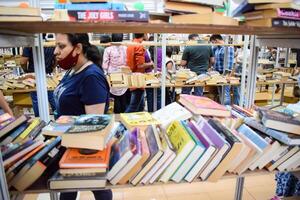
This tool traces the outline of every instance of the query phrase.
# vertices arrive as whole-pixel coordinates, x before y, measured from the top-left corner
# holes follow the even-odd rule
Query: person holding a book
[[[56,45],[54,53],[59,66],[63,69],[67,70],[66,73],[54,92],[55,99],[58,117],[64,115],[71,115],[76,116],[84,114],[103,114],[108,110],[109,94],[109,86],[102,69],[96,64],[100,63],[100,59],[99,52],[96,46],[90,44],[88,34],[66,34],[58,33],[56,36]],[[112,200],[112,194],[111,190],[100,190],[98,191],[93,191],[96,200]],[[60,200],[75,200],[78,192],[65,192],[60,195]]]
[[[214,61],[214,57],[213,52],[210,46],[187,46],[184,50],[182,57],[181,64],[181,66],[185,66],[186,67],[197,74],[197,75],[204,74],[209,70],[207,69],[211,67],[210,66]],[[198,34],[190,34],[188,37],[189,41],[194,41],[199,43],[203,43],[206,41],[200,39]],[[194,95],[198,96],[202,96],[203,94],[203,87],[194,87]],[[190,94],[192,89],[192,87],[184,87],[186,88],[182,88],[182,93],[185,94]]]
[[[153,68],[153,64],[152,62],[146,63],[145,60],[145,48],[140,44],[143,42],[144,38],[144,33],[135,33],[134,36],[133,42],[138,43],[137,45],[132,45],[128,46],[127,51],[127,66],[129,66],[133,72],[145,73],[145,71],[149,68]],[[144,110],[144,88],[137,88],[131,90],[131,96],[129,105],[126,110],[126,113],[142,111]]]
[[[214,53],[215,59],[214,67],[213,67],[216,72],[217,70],[220,74],[224,74],[229,71],[230,72],[231,72],[233,67],[234,61],[234,48],[232,47],[226,47],[228,48],[227,61],[227,66],[223,66],[225,65],[224,61],[225,51],[224,43],[225,43],[222,36],[218,34],[214,35],[213,34],[210,38],[210,41],[214,44],[215,44],[219,45],[212,48]],[[230,86],[223,86],[224,88],[224,104],[226,105],[230,105],[231,103],[230,88],[231,90]],[[218,89],[219,97],[221,98],[222,88],[221,85]],[[220,102],[222,102],[222,101],[220,98]]]
[[[116,45],[118,44],[107,47],[104,51],[102,67],[107,74],[118,72],[121,72],[121,67],[126,66],[126,53],[127,47],[123,45]],[[124,113],[129,103],[130,97],[130,91],[126,88],[111,88],[110,91],[111,97],[115,98],[114,99],[114,113]],[[122,42],[123,40],[123,34],[121,33],[114,33],[116,34],[112,34],[112,42]]]

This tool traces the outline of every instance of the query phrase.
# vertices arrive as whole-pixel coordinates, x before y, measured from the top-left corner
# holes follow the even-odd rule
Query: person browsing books
[[[121,72],[121,67],[126,66],[126,53],[127,47],[123,45],[116,44],[108,47],[104,50],[103,61],[102,67],[107,74],[119,72]],[[111,88],[110,91],[111,95],[114,99],[114,113],[124,113],[129,103],[130,97],[130,91],[126,88]],[[117,34],[112,34],[112,42],[122,42],[123,40],[123,34],[121,33],[115,33]]]
[[[10,114],[12,117],[14,116],[13,113],[5,99],[3,94],[1,90],[0,91],[0,116],[2,113],[3,112]]]
[[[94,114],[102,114],[107,111],[109,98],[109,86],[103,71],[99,66],[100,60],[99,52],[97,48],[89,43],[89,38],[87,34],[66,34],[58,33],[56,36],[56,45],[54,53],[59,66],[63,69],[67,71],[63,78],[54,92],[55,99],[58,117],[62,115],[71,115]],[[96,200],[112,200],[112,194],[111,190],[100,190],[98,191],[93,191]],[[75,200],[77,196],[77,192],[65,192],[60,195],[60,200]]]

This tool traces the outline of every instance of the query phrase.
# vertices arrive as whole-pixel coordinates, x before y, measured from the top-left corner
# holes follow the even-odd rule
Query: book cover
[[[123,11],[103,10],[68,10],[68,14],[70,22],[71,21],[75,21],[94,22],[117,21],[130,22],[148,22],[149,20],[149,12],[147,11]]]
[[[240,133],[246,136],[250,139],[262,150],[263,150],[268,147],[269,143],[265,141],[267,140],[265,140],[250,128],[247,125],[243,124],[238,130]]]
[[[296,19],[272,19],[272,27],[291,27],[300,28],[300,23],[299,19],[295,20]]]
[[[130,143],[130,133],[127,131],[124,132],[124,133],[117,143],[116,143],[112,146],[109,164],[109,171],[107,175],[107,179],[110,180],[125,166],[128,161],[133,155],[133,153],[136,147]]]
[[[266,167],[269,171],[273,171],[275,169],[281,164],[297,152],[299,151],[299,146],[290,146],[288,149],[280,154],[279,153],[278,159],[273,159]]]
[[[7,151],[2,152],[2,156],[3,160],[5,160],[22,150],[28,147],[34,143],[34,140],[30,139],[28,139],[12,146],[11,148],[7,149]]]
[[[18,138],[16,138],[14,142],[15,144],[23,140],[30,135],[30,134],[33,130],[33,129],[39,125],[40,121],[40,119],[39,118],[35,118],[26,129],[26,130],[23,131],[22,134],[19,135]]]
[[[162,128],[166,129],[170,124],[171,123],[176,120],[186,120],[192,117],[192,116],[191,112],[176,102],[174,102],[156,111],[152,114],[153,118],[154,118],[161,123],[162,127]]]
[[[79,149],[73,149],[71,148],[67,149],[65,153],[59,163],[60,168],[108,168],[110,153],[111,149],[111,145],[108,145],[104,150],[91,154],[82,154]]]
[[[69,124],[65,124],[54,122],[50,122],[49,124],[42,129],[42,133],[43,135],[52,136],[59,136],[61,135],[71,128],[71,125]]]
[[[135,112],[131,113],[121,113],[120,115],[122,123],[125,125],[128,130],[132,130],[136,127],[143,128],[141,129],[146,129],[148,125],[157,124],[159,124],[159,122],[151,116],[151,114],[147,112]]]
[[[231,114],[229,110],[224,106],[206,97],[202,97],[198,96],[181,94],[180,97],[179,102],[189,109],[189,110],[195,114],[202,115],[207,115],[223,117],[229,117]]]
[[[58,3],[54,4],[54,8],[57,9],[75,10],[111,10],[122,11],[126,10],[125,4],[121,3],[114,3],[109,2],[105,3],[100,3],[102,4],[96,3],[82,3],[78,4],[66,3]]]
[[[24,122],[24,123],[19,126],[19,127],[12,131],[12,133],[10,133],[10,135],[6,137],[2,142],[1,140],[0,146],[8,145],[8,144],[12,142],[24,131],[25,131],[28,126],[27,122]]]
[[[4,137],[7,134],[14,129],[18,127],[18,126],[26,121],[27,121],[27,117],[24,115],[21,116],[16,119],[0,130],[0,138]]]
[[[12,119],[14,118],[9,114],[7,113],[3,113],[5,114],[0,115],[0,124],[2,124],[2,123]]]
[[[191,137],[181,124],[179,121],[174,121],[168,128],[166,134],[170,141],[176,152],[176,157],[172,162],[172,163],[161,176],[160,181],[165,182],[167,182],[174,174],[193,149],[195,147],[195,143]]]

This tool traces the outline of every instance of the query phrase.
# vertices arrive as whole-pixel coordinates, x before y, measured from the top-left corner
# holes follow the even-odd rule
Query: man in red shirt
[[[138,43],[140,43],[140,44],[128,46],[127,51],[127,65],[131,68],[132,72],[137,72],[144,73],[146,69],[151,68],[153,67],[153,63],[146,63],[145,60],[145,50],[141,43],[142,43],[146,34],[140,33],[135,33],[134,36],[133,42]],[[133,89],[131,92],[131,96],[130,103],[125,112],[127,113],[132,112],[144,111],[144,89],[140,88],[136,88],[138,89]]]

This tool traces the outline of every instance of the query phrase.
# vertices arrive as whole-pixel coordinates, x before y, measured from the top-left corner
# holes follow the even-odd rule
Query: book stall
[[[18,199],[29,193],[50,193],[50,200],[58,200],[60,195],[80,191],[92,191],[96,197],[95,191],[109,191],[109,189],[180,184],[189,184],[195,182],[210,182],[214,183],[227,178],[237,178],[234,199],[239,200],[243,198],[244,179],[248,176],[258,176],[264,174],[278,174],[277,179],[283,173],[298,174],[300,167],[300,105],[296,90],[300,81],[297,73],[297,56],[291,48],[299,48],[300,40],[299,18],[300,4],[293,1],[239,1],[199,1],[192,3],[188,1],[163,1],[163,9],[160,13],[147,11],[139,4],[135,4],[133,9],[121,2],[90,0],[55,1],[51,15],[45,17],[40,6],[40,1],[30,1],[30,7],[25,3],[16,7],[0,5],[0,48],[15,48],[14,56],[4,52],[0,57],[0,88],[4,95],[11,95],[14,100],[23,99],[19,94],[31,95],[35,90],[38,103],[39,118],[27,113],[16,114],[0,113],[0,200]],[[144,65],[146,61],[145,54],[152,46],[154,50],[153,69],[146,73],[127,65],[121,65],[117,71],[106,70],[101,77],[106,82],[109,92],[126,89],[131,92],[137,89],[146,94],[147,89],[152,89],[153,112],[149,112],[149,104],[140,111],[114,113],[109,98],[105,100],[103,112],[109,110],[109,114],[102,114],[86,111],[95,108],[86,96],[80,97],[80,102],[90,102],[82,105],[84,113],[68,115],[53,109],[50,116],[48,97],[49,91],[65,92],[61,84],[73,77],[79,77],[85,69],[64,71],[56,68],[51,74],[46,74],[47,50],[43,47],[54,47],[57,58],[63,50],[55,40],[48,42],[43,41],[42,33],[90,33],[100,33],[130,33],[131,40],[136,32],[153,34],[154,42],[146,41],[139,44],[130,41],[101,43],[97,40],[89,41],[87,46],[97,45],[98,50],[105,47],[126,47],[127,54],[132,47],[144,49],[143,54]],[[192,47],[212,49],[223,48],[223,74],[212,65],[212,69],[200,74],[184,63],[185,50]],[[22,61],[23,57],[17,54],[30,46],[32,50],[33,73],[23,72]],[[230,51],[240,48],[240,54],[234,62],[240,64],[240,71],[228,67]],[[227,103],[227,90],[231,87],[240,89],[239,101]],[[298,194],[296,189],[287,193],[285,188],[277,182],[282,192],[276,194],[279,199]],[[224,43],[209,43],[211,34],[225,34]],[[186,94],[182,91],[192,87],[202,87],[204,95]],[[187,41],[187,34],[202,34],[198,41]],[[83,90],[88,87],[76,85],[76,92],[89,94],[96,92]],[[178,52],[168,57],[169,46],[180,48]],[[84,56],[88,55],[82,42],[81,47]],[[167,67],[172,57],[173,68]],[[172,93],[171,103],[166,99]],[[56,65],[60,66],[61,61],[57,59]],[[157,61],[161,50],[161,61]],[[273,49],[264,49],[272,45]],[[55,103],[62,103],[56,98]],[[267,87],[272,87],[271,93]],[[62,91],[57,91],[61,87]]]

